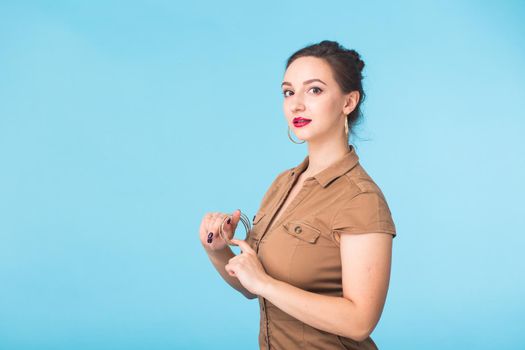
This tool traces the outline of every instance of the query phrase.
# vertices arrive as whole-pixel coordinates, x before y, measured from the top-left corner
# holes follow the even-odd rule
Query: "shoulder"
[[[291,170],[289,168],[285,170],[278,173],[274,177],[274,178],[268,187],[261,201],[260,207],[263,208],[276,197],[276,194],[280,191],[278,191],[281,187],[286,181],[287,177],[290,176]]]
[[[280,172],[275,176],[275,180],[277,180],[290,176],[290,175],[294,168],[288,168]]]
[[[345,192],[340,201],[332,221],[332,230],[340,232],[356,233],[377,232],[381,232],[390,233],[396,236],[396,230],[388,203],[382,191],[378,185],[359,163],[358,165],[345,174],[343,183],[345,188]]]
[[[272,189],[278,187],[286,180],[289,175],[290,177],[291,169],[287,169],[285,170],[280,172],[275,175],[269,187],[269,189]]]
[[[358,164],[345,174],[344,175],[346,190],[348,195],[347,195],[345,200],[349,200],[358,195],[364,193],[374,193],[383,198],[384,200],[384,195],[380,187],[359,162]]]

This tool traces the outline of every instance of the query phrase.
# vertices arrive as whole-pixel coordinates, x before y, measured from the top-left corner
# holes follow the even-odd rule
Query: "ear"
[[[359,101],[360,95],[359,91],[355,90],[345,95],[345,103],[343,112],[346,115],[350,114],[356,107]]]

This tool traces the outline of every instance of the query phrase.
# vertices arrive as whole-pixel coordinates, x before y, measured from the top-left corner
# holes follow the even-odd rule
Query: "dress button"
[[[302,228],[300,226],[296,226],[294,230],[296,232],[294,233],[300,234],[302,232]]]

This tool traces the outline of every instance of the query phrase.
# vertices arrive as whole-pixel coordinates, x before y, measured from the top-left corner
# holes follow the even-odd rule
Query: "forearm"
[[[225,249],[218,251],[209,251],[208,256],[210,260],[216,269],[225,281],[235,289],[241,293],[247,298],[252,299],[258,297],[251,293],[245,288],[242,285],[239,281],[235,276],[230,276],[225,269],[225,265],[228,263],[231,258],[235,256],[231,248],[227,247]]]
[[[261,295],[262,296],[284,312],[301,321],[315,328],[359,341],[365,339],[368,335],[368,330],[364,327],[355,303],[350,300],[343,297],[336,297],[323,295],[306,291],[284,282],[271,278]]]

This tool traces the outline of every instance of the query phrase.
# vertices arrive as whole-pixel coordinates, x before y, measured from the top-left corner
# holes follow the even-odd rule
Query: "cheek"
[[[290,106],[287,102],[284,102],[283,104],[283,108],[284,116],[285,120],[291,122],[292,118],[293,120],[292,112]]]
[[[320,96],[313,98],[308,101],[308,107],[313,111],[320,115],[332,115],[335,110],[336,110],[337,106],[337,101],[329,96],[325,95],[326,96]]]
[[[330,129],[335,127],[338,125],[339,107],[339,101],[334,99],[327,98],[322,100],[318,99],[312,106],[312,115],[316,116],[322,119],[322,129]]]

